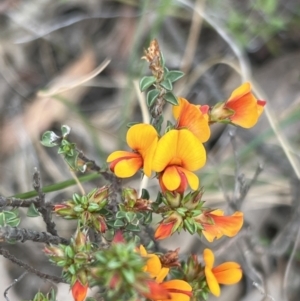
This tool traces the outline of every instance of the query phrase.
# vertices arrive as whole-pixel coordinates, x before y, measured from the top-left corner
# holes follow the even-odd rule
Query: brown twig
[[[41,205],[40,202],[39,197],[38,197],[31,199],[26,200],[22,199],[19,199],[11,197],[6,197],[0,196],[0,208],[8,207],[12,207],[17,208],[22,207],[27,208],[31,206],[33,204],[37,209]],[[49,203],[46,203],[45,206],[49,208],[49,209],[53,207],[53,204]]]
[[[24,269],[29,272],[35,274],[41,278],[44,279],[50,280],[57,283],[66,283],[66,282],[63,278],[47,274],[43,273],[32,267],[26,263],[16,258],[16,257],[9,253],[9,251],[2,248],[0,248],[0,254],[11,261]]]
[[[37,209],[41,214],[46,225],[47,232],[51,233],[52,235],[57,236],[58,234],[55,228],[55,224],[52,220],[52,210],[48,207],[50,206],[46,206],[45,195],[42,190],[41,186],[41,182],[40,173],[36,169],[33,176],[33,188],[37,191],[38,195],[39,205]]]
[[[62,244],[66,245],[69,244],[69,240],[66,239],[58,236],[55,236],[45,232],[40,232],[21,228],[13,227],[7,225],[7,226],[0,227],[0,242],[17,242],[15,241],[24,242],[30,240],[28,241],[40,242],[50,244]]]

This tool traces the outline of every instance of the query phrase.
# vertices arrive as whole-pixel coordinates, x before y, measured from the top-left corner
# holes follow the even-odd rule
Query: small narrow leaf
[[[143,187],[142,191],[141,196],[142,199],[146,199],[149,200],[150,196],[149,192],[145,189]]]
[[[70,127],[66,125],[62,125],[61,127],[62,137],[65,138],[68,134],[69,136],[69,134],[71,130],[71,129]]]
[[[12,227],[17,227],[20,223],[20,218],[16,218],[18,217],[11,219],[7,220],[6,224]]]
[[[154,76],[147,76],[143,77],[140,81],[140,89],[142,92],[149,88],[149,87],[155,83],[156,79]]]
[[[164,56],[162,52],[160,52],[160,58],[162,67],[165,67],[165,60]]]
[[[131,122],[127,123],[126,127],[127,125],[127,128],[133,127],[132,126],[137,124],[140,122]]]
[[[169,91],[172,90],[173,87],[171,81],[168,79],[163,80],[161,83],[160,81],[160,86],[161,86],[165,89]]]
[[[152,106],[159,95],[160,92],[158,90],[154,89],[155,90],[150,90],[147,94],[147,98],[146,103],[147,101],[147,106],[150,107]]]
[[[180,71],[174,70],[175,71],[170,71],[165,75],[165,79],[167,79],[171,81],[172,82],[174,82],[178,80],[184,76],[184,73]]]
[[[32,203],[29,207],[27,211],[27,216],[30,217],[36,217],[40,215],[34,204]]]
[[[173,105],[179,105],[178,99],[176,98],[172,92],[167,92],[164,97],[164,98],[166,101],[167,102]]]
[[[42,136],[41,144],[47,147],[53,147],[58,145],[60,140],[60,137],[56,135],[53,131],[46,131]]]
[[[125,224],[122,220],[118,219],[114,222],[113,226],[116,228],[123,227]]]

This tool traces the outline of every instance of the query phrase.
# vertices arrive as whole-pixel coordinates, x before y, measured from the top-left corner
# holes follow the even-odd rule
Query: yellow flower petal
[[[202,230],[203,237],[204,236],[207,240],[209,242],[213,242],[216,237],[218,239],[223,236],[222,233],[217,232],[219,233],[217,233],[212,231],[208,231]]]
[[[180,175],[179,175],[176,167],[174,166],[169,166],[171,167],[167,167],[163,174],[162,179],[163,183],[167,189],[167,190],[172,191],[176,190],[179,186],[181,181]]]
[[[212,269],[212,271],[216,278],[218,282],[218,283],[227,285],[234,284],[240,281],[242,277],[242,271],[240,265],[235,262],[226,262]]]
[[[139,247],[139,251],[140,255],[145,257],[146,256],[148,255],[147,251],[143,245],[140,245]]]
[[[172,130],[165,134],[158,142],[155,154],[153,160],[152,165],[152,169],[157,172],[161,172],[163,170],[169,165],[175,165],[180,166],[190,171],[194,171],[203,167],[206,161],[206,153],[204,148],[201,142],[189,131],[185,129],[180,130]]]
[[[165,300],[167,301],[190,301],[191,297],[185,294],[177,293],[170,293],[170,299]],[[164,300],[160,300],[163,301],[164,301]]]
[[[153,142],[146,150],[147,151],[143,153],[145,154],[141,154],[144,156],[144,163],[143,170],[146,176],[149,177],[151,176],[152,164],[154,153],[155,153],[158,141],[158,140],[157,136],[156,138]]]
[[[161,137],[161,138],[158,142],[155,154],[154,155],[152,165],[152,169],[157,172],[160,172],[164,170],[169,164],[173,158],[176,158],[177,149],[178,131],[176,130],[172,130],[167,133]],[[179,160],[177,163],[179,166],[181,163]]]
[[[158,139],[158,135],[157,132],[153,126],[149,124],[137,124],[135,125],[134,125],[129,129],[127,133],[126,140],[129,146],[134,150],[139,152],[142,156],[144,158],[146,154],[147,149],[149,148],[154,141]]]
[[[154,254],[149,254],[149,259],[147,260],[146,267],[146,272],[149,273],[149,274],[151,278],[155,278],[160,274],[162,266],[161,267],[161,262],[158,256]]]
[[[186,177],[189,184],[191,188],[191,189],[196,190],[198,189],[199,185],[199,180],[198,176],[191,172],[186,169],[182,168],[179,167],[178,169],[182,171]]]
[[[178,99],[179,105],[175,106],[172,107],[172,109],[173,115],[175,119],[178,119],[182,112],[182,110],[183,112],[188,104],[188,101],[185,99],[181,97],[178,97]]]
[[[176,128],[179,129],[186,128],[192,132],[199,140],[201,142],[205,142],[209,139],[210,135],[210,128],[208,124],[208,118],[204,115],[200,109],[200,107],[190,103],[184,98],[179,98],[180,106],[173,106],[173,115],[177,120],[177,124]]]
[[[130,177],[134,175],[142,166],[143,162],[141,157],[137,157],[135,158],[134,158],[126,160],[122,160],[120,161],[115,165],[114,172],[115,173],[117,177],[124,178]]]
[[[233,99],[235,98],[244,96],[246,94],[251,92],[251,86],[249,82],[245,82],[233,91],[229,99]]]
[[[108,157],[106,161],[109,162],[111,162],[117,159],[124,158],[130,158],[134,156],[134,153],[126,151],[116,151],[112,153],[108,156]]]
[[[178,131],[177,152],[176,156],[182,160],[181,166],[186,169],[190,171],[194,171],[199,169],[205,165],[206,159],[206,152],[202,143],[188,130],[184,129]]]
[[[156,281],[157,283],[161,283],[165,278],[168,274],[169,272],[169,268],[163,267],[162,267],[161,271],[159,273],[156,277]]]
[[[218,297],[219,295],[220,297],[220,287],[211,269],[206,266],[205,269],[205,275],[208,286],[212,294]]]
[[[170,280],[163,283],[162,284],[163,287],[169,290],[170,289],[175,289],[185,291],[192,291],[192,288],[190,284],[185,281],[181,280],[173,279],[175,280]]]
[[[203,259],[206,266],[210,269],[212,269],[214,262],[214,255],[212,251],[210,249],[206,248],[205,250],[204,248],[203,255]]]

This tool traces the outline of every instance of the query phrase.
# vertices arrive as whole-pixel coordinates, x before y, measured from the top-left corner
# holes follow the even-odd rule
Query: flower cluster
[[[121,178],[131,177],[141,169],[146,176],[150,177],[152,171],[156,173],[160,185],[163,192],[168,191],[176,191],[182,193],[190,186],[195,191],[199,186],[199,179],[194,172],[198,170],[204,166],[206,162],[206,153],[203,143],[209,139],[210,135],[210,125],[216,122],[225,123],[229,123],[246,128],[250,128],[256,124],[266,102],[257,100],[251,92],[251,88],[249,83],[245,83],[235,90],[227,101],[219,103],[212,107],[206,105],[200,106],[189,103],[185,98],[179,98],[179,106],[173,106],[173,114],[176,120],[174,124],[169,124],[164,134],[160,135],[152,125],[148,124],[137,124],[133,126],[128,130],[126,138],[127,144],[132,150],[131,152],[125,151],[114,151],[107,159],[111,171]]]
[[[157,40],[153,40],[143,58],[148,62],[152,75],[143,77],[139,84],[142,92],[153,86],[147,94],[147,105],[152,118],[150,124],[140,123],[130,126],[125,137],[130,150],[120,150],[112,152],[107,159],[109,170],[105,171],[112,184],[96,189],[82,196],[74,194],[72,199],[53,206],[53,212],[66,219],[76,219],[78,223],[77,232],[69,245],[47,246],[44,250],[54,264],[62,267],[64,279],[70,284],[75,301],[84,301],[89,286],[100,286],[105,300],[122,300],[183,301],[206,300],[209,293],[219,297],[221,291],[220,286],[234,284],[242,279],[242,269],[237,262],[226,262],[214,267],[214,253],[208,248],[204,249],[202,259],[193,254],[185,261],[179,261],[179,249],[162,253],[152,253],[140,243],[146,244],[163,239],[183,230],[204,237],[210,243],[225,236],[230,237],[237,235],[243,225],[244,215],[240,210],[227,215],[221,209],[208,207],[202,199],[204,190],[201,186],[197,172],[206,165],[206,151],[203,144],[209,140],[211,135],[211,126],[216,123],[229,124],[246,128],[251,128],[257,123],[266,103],[262,100],[258,100],[251,91],[251,83],[244,83],[232,92],[229,98],[212,106],[193,104],[183,97],[177,97],[172,93],[173,83],[183,76],[182,71],[171,71],[166,68]],[[72,143],[66,138],[70,131],[69,127],[63,126],[61,138],[52,132],[46,132],[43,137],[45,145],[49,147],[59,146],[59,151],[72,169],[84,171],[94,168],[94,161],[85,159]],[[121,187],[120,179],[132,177],[139,172],[148,177],[155,176],[160,189],[154,202],[146,188],[139,195],[135,189],[130,187]],[[172,105],[173,121],[168,121],[163,129],[163,106],[167,103]],[[161,218],[154,232],[149,227],[154,212]],[[97,172],[103,170],[98,167]]]

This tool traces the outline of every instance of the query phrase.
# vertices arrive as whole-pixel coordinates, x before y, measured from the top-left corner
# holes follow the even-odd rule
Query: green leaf
[[[77,163],[78,155],[80,155],[76,152],[73,156],[69,156],[65,155],[64,158],[64,159],[68,165],[71,169],[77,171],[78,169]]]
[[[140,89],[142,92],[149,88],[149,87],[155,83],[156,79],[154,76],[147,76],[143,77],[140,81]]]
[[[125,225],[124,221],[120,219],[118,219],[114,222],[113,226],[117,228],[122,227]]]
[[[180,71],[174,70],[175,71],[170,71],[167,73],[166,73],[164,78],[170,80],[172,82],[174,82],[178,80],[184,76],[184,73]]]
[[[152,212],[148,212],[147,214],[146,212],[144,219],[144,223],[147,225],[151,223],[152,221]]]
[[[169,91],[171,91],[173,87],[171,81],[168,79],[163,80],[161,83],[160,81],[160,86],[161,86],[165,89]]]
[[[130,231],[135,232],[139,232],[140,230],[140,229],[139,225],[128,224],[126,227],[127,230]]]
[[[142,191],[141,196],[142,199],[146,199],[149,200],[150,196],[149,192],[145,189],[143,187]]]
[[[118,211],[116,214],[116,218],[119,219],[125,218],[126,212],[122,211]]]
[[[7,220],[6,224],[12,227],[17,227],[20,223],[20,218],[16,218],[18,217],[11,219]]]
[[[135,276],[135,274],[133,270],[131,269],[122,269],[121,272],[123,275],[125,279],[128,283],[132,284],[136,281]]]
[[[139,124],[139,122],[131,122],[127,123],[126,127],[127,125],[127,129],[128,128],[132,127],[134,125]]]
[[[164,95],[164,99],[167,100],[165,101],[173,105],[179,105],[179,103],[177,97],[176,98],[172,92],[168,92]]]
[[[69,136],[69,134],[71,130],[71,129],[70,127],[66,125],[62,125],[61,127],[62,137],[65,138],[68,134]]]
[[[1,212],[0,215],[0,226],[5,226],[6,225],[6,221],[4,212]]]
[[[150,107],[152,106],[159,95],[160,94],[159,90],[153,89],[155,90],[150,90],[147,94],[146,103],[147,101],[147,106]]]
[[[188,219],[184,219],[184,224],[186,231],[187,229],[190,234],[194,234],[196,232],[197,228],[193,222],[193,220],[186,218]]]
[[[54,147],[60,144],[60,139],[62,139],[58,136],[52,131],[46,131],[42,136],[41,144],[45,146],[46,147]]]
[[[29,207],[27,211],[27,216],[30,217],[35,217],[40,216],[40,214],[33,203],[29,206]]]
[[[165,60],[164,56],[162,52],[160,52],[160,58],[162,67],[165,67]]]
[[[136,217],[136,213],[132,212],[126,212],[125,216],[126,220],[130,223],[133,222],[133,221]]]

